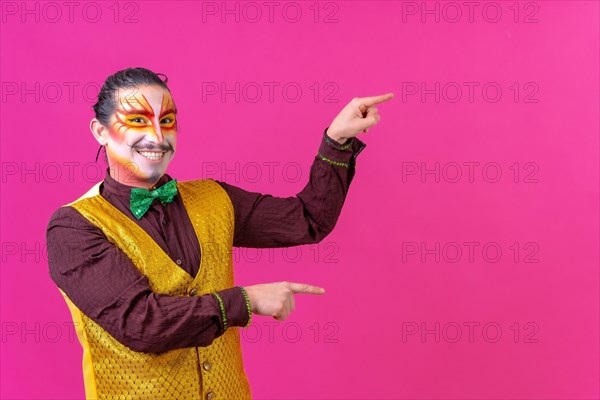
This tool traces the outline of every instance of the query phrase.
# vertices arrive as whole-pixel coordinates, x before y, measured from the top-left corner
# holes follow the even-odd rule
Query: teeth
[[[164,155],[164,153],[162,152],[156,153],[158,152],[152,152],[140,151],[139,153],[145,157],[152,160],[160,160]]]

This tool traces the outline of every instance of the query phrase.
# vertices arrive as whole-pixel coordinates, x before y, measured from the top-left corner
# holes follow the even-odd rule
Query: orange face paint
[[[146,97],[139,92],[127,97],[124,96],[120,98],[119,105],[115,114],[116,120],[113,124],[114,131],[124,136],[129,129],[136,129],[140,130],[149,129],[153,129],[156,135],[157,128],[154,125],[155,114]],[[161,130],[176,131],[176,110],[172,98],[169,94],[168,96],[163,96],[159,122]]]
[[[130,181],[124,183],[130,185],[144,187],[150,182],[158,180],[164,173],[174,155],[177,131],[176,108],[172,97],[168,90],[156,85],[128,89],[119,97],[114,115],[111,121],[107,151],[110,163],[114,165],[116,170],[122,171],[128,169]],[[152,155],[148,155],[148,150]]]

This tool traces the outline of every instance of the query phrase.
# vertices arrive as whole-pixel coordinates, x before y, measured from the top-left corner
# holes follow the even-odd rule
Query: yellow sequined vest
[[[229,327],[222,336],[215,339],[210,346],[182,348],[160,353],[135,352],[119,342],[77,308],[60,288],[72,315],[78,338],[83,348],[83,368],[86,399],[197,399],[201,400],[224,399],[251,399],[249,384],[243,366],[239,331],[239,327]],[[179,296],[202,295],[234,286],[232,257],[231,250],[233,241],[234,213],[232,204],[227,194],[217,182],[206,179],[176,183],[202,250],[199,273],[193,278],[172,260],[146,232],[99,194],[100,182],[77,200],[67,205],[76,209],[88,220],[103,231],[109,241],[122,250],[148,279],[153,292]]]

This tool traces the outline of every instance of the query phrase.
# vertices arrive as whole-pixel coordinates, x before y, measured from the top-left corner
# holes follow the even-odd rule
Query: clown
[[[356,156],[366,145],[355,137],[380,121],[375,104],[389,100],[394,94],[353,99],[324,131],[320,147],[311,169],[310,181],[298,197],[280,198],[246,191],[224,182],[206,179],[179,182],[165,173],[177,150],[177,107],[165,79],[145,68],[129,68],[111,75],[104,84],[94,107],[95,116],[90,123],[90,130],[105,152],[108,165],[105,179],[97,183],[82,196],[58,209],[51,218],[47,232],[50,273],[69,307],[83,351],[83,372],[87,398],[236,399],[251,398],[251,391],[242,363],[239,329],[249,325],[253,314],[285,320],[295,308],[294,294],[324,294],[324,288],[297,282],[277,282],[240,287],[234,285],[232,247],[284,247],[319,242],[333,230],[354,173]]]

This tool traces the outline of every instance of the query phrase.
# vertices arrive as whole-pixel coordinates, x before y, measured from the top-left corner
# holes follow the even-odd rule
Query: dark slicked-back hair
[[[109,76],[104,83],[99,93],[97,103],[92,107],[95,113],[95,117],[106,127],[108,127],[108,123],[116,108],[119,90],[123,90],[140,86],[151,85],[158,85],[169,90],[167,85],[168,79],[165,74],[158,74],[145,68],[139,67],[134,68],[128,68],[117,72]],[[164,82],[159,76],[165,76]]]

